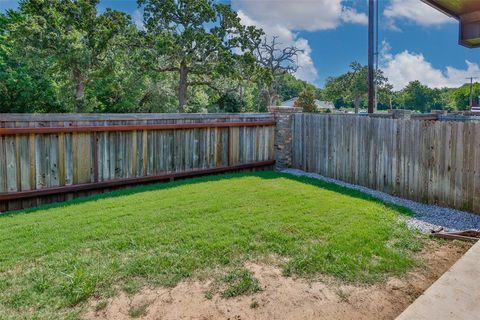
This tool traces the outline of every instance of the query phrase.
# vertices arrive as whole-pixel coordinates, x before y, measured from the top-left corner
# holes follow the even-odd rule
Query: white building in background
[[[334,107],[335,108],[333,103],[329,101],[321,101],[317,99],[315,99],[315,103],[319,111],[329,109],[333,111]],[[293,107],[295,103],[295,101],[299,98],[297,97],[281,102],[281,106],[286,106]]]

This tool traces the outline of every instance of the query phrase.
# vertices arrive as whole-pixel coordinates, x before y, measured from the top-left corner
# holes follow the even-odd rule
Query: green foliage
[[[320,90],[313,85],[301,80],[297,79],[292,75],[287,73],[283,75],[278,78],[278,85],[279,91],[278,93],[282,102],[299,96],[303,91],[308,90],[313,91],[316,98],[319,98],[321,93]]]
[[[95,305],[95,311],[97,311],[97,312],[105,309],[108,305],[108,301],[104,300],[100,301]]]
[[[96,109],[97,105],[96,97],[85,94],[97,77],[104,77],[115,65],[114,61],[130,41],[130,36],[135,36],[136,29],[128,16],[118,11],[107,9],[101,14],[97,10],[98,0],[80,0],[76,1],[66,0],[25,0],[20,3],[20,10],[26,18],[15,26],[16,38],[28,54],[37,55],[51,62],[51,67],[61,78],[64,82],[60,90],[65,93],[64,99],[78,111],[90,111]]]
[[[128,311],[128,315],[132,318],[139,318],[145,316],[147,313],[147,309],[149,305],[149,303],[148,302],[144,302],[137,306],[131,306],[129,310]]]
[[[346,102],[353,103],[356,112],[358,112],[364,99],[368,93],[368,67],[364,66],[357,62],[353,62],[350,66],[350,70],[345,74],[327,79],[325,89],[323,95],[329,100],[334,102],[336,106],[338,106]],[[377,72],[375,81],[380,89],[387,88],[387,80],[383,75],[383,71],[379,70]]]
[[[469,102],[469,92],[470,88],[468,84],[458,88],[431,88],[422,84],[418,81],[413,81],[400,91],[394,92],[392,86],[380,71],[377,75],[377,83],[379,84],[377,94],[377,105],[379,110],[392,109],[407,109],[422,112],[430,112],[433,110],[468,110]],[[365,105],[366,96],[368,92],[368,87],[367,83],[368,71],[366,67],[356,63],[352,63],[350,71],[337,77],[328,78],[326,82],[325,88],[322,92],[323,99],[332,101],[336,107],[355,107],[358,109]],[[473,84],[473,94],[475,100],[480,96],[480,84]]]
[[[426,112],[431,110],[432,104],[432,91],[427,86],[423,85],[418,81],[411,81],[399,94],[398,99],[400,103],[405,109],[418,110],[422,112]]]
[[[43,112],[68,111],[65,107],[61,106],[56,96],[56,84],[50,73],[48,60],[43,59],[37,55],[28,55],[21,44],[14,37],[18,25],[25,23],[25,17],[18,12],[12,11],[8,11],[4,14],[0,14],[0,112]]]
[[[337,77],[331,77],[327,78],[326,82],[325,87],[322,93],[323,99],[333,102],[337,108],[342,107],[349,107],[353,106],[353,102],[348,99],[345,89],[346,79],[346,75],[341,75]]]
[[[456,110],[469,110],[470,87],[469,83],[465,85],[451,92],[448,97],[449,106]],[[480,83],[474,83],[472,89],[473,94],[473,98],[478,102],[480,95]]]
[[[228,286],[221,294],[223,298],[230,298],[242,295],[250,294],[255,293],[261,290],[258,281],[254,278],[252,273],[248,270],[244,269],[235,270],[225,275],[221,280],[229,285]]]
[[[201,274],[215,278],[218,273],[227,275],[221,278],[226,285],[224,296],[233,296],[257,290],[256,281],[244,267],[245,262],[252,259],[267,259],[273,255],[280,256],[284,273],[308,277],[322,273],[333,275],[346,281],[367,282],[379,281],[390,275],[401,275],[415,264],[414,254],[423,246],[420,236],[398,220],[405,211],[381,203],[359,192],[307,178],[299,178],[274,172],[260,172],[209,177],[131,188],[0,216],[0,319],[16,318],[65,319],[79,313],[91,297],[102,301],[116,293],[116,288],[129,288],[128,292],[134,292],[145,286],[174,286],[180,281]]]
[[[353,100],[364,97],[368,92],[368,66],[363,66],[357,62],[353,62],[350,66],[351,70],[347,77],[347,81],[346,85],[347,91],[348,96]]]
[[[451,107],[458,103],[450,102],[452,95],[455,95],[458,90],[445,88],[440,89],[436,88],[430,88],[422,84],[418,81],[411,81],[405,88],[398,92],[394,92],[389,88],[381,89],[378,94],[379,100],[379,109],[407,109],[422,112],[430,112],[433,110],[457,110],[457,107]]]
[[[237,113],[242,111],[242,107],[243,103],[238,95],[232,92],[227,92],[221,96],[217,103],[219,108],[219,111],[226,112],[232,112]]]
[[[128,15],[111,9],[97,10],[99,0],[22,0],[17,11],[10,10],[0,15],[0,112],[174,112],[180,109],[184,112],[251,112],[266,111],[265,79],[272,78],[269,70],[258,63],[254,51],[263,33],[259,28],[242,25],[238,16],[228,5],[208,0],[140,0],[139,4],[145,7],[145,29],[139,30]],[[278,99],[285,100],[297,95],[309,87],[319,95],[318,89],[281,71],[278,75]]]
[[[226,3],[210,0],[139,0],[138,4],[145,8],[145,29],[139,30],[127,14],[111,9],[98,10],[99,0],[21,0],[18,9],[0,13],[0,112],[238,112],[260,112],[268,110],[266,106],[296,97],[306,90],[313,91],[316,99],[332,101],[334,106],[361,109],[366,103],[368,69],[354,61],[347,73],[327,79],[325,89],[321,90],[306,82],[296,79],[291,73],[296,70],[296,53],[302,51],[294,47],[282,47],[275,37],[269,43],[259,28],[243,25],[237,14]],[[433,110],[469,110],[469,84],[456,88],[430,88],[417,81],[410,82],[403,90],[395,92],[380,70],[377,75],[378,91],[378,109],[398,108],[426,112]],[[473,84],[473,96],[476,101],[480,95],[480,84]]]
[[[8,11],[0,20],[0,31],[8,50],[1,50],[0,65],[0,90],[2,96],[0,108],[4,112],[49,112],[82,111],[119,112],[136,106],[142,97],[145,77],[137,65],[138,50],[130,47],[134,39],[138,38],[138,31],[128,16],[120,12],[108,9],[100,14],[96,8],[98,1],[46,0],[25,0],[20,3],[20,11]]]
[[[179,111],[185,111],[185,107],[188,103],[188,87],[200,85],[204,86],[209,85],[216,79],[222,77],[236,77],[236,60],[241,59],[232,50],[239,49],[243,51],[252,50],[254,45],[258,42],[262,31],[254,27],[247,27],[241,24],[239,16],[228,5],[208,0],[139,0],[138,4],[144,7],[144,13],[147,32],[146,36],[149,42],[150,54],[155,57],[162,55],[162,59],[152,59],[149,67],[160,72],[176,72],[179,76],[178,80],[179,96]]]
[[[395,93],[393,91],[393,86],[387,82],[385,82],[383,86],[377,88],[377,109],[380,110],[392,109],[395,97]]]
[[[177,111],[178,103],[177,94],[174,82],[176,77],[173,74],[164,73],[160,74],[155,74],[148,77],[144,84],[142,97],[137,104],[131,107],[127,112],[152,112],[171,113]]]
[[[308,89],[301,92],[294,104],[295,107],[302,108],[303,112],[318,112],[317,107],[315,101],[315,93],[314,91],[310,89],[309,91]]]
[[[324,98],[328,100],[333,102],[337,107],[344,106],[353,106],[353,101],[350,101],[349,86],[349,79],[350,75],[348,73],[335,77],[329,77],[326,81],[325,88],[323,92]]]

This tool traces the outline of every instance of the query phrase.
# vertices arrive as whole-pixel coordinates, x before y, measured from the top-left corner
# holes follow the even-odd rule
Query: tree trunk
[[[180,76],[179,81],[179,90],[178,94],[179,102],[179,112],[185,112],[185,107],[187,103],[188,78],[188,68],[185,61],[182,61],[180,66],[179,75]]]
[[[77,68],[73,70],[73,74],[75,85],[75,99],[76,111],[79,112],[84,112],[84,101],[85,85],[83,76],[81,71]]]
[[[359,112],[360,100],[360,96],[356,96],[354,100],[355,112],[355,114],[358,114]]]
[[[241,105],[241,111],[239,112],[245,112],[244,94],[244,92],[243,87],[241,82],[240,81],[239,94]]]
[[[271,87],[268,88],[267,104],[269,104],[266,106],[276,106],[277,104],[277,96],[275,88],[271,86]]]

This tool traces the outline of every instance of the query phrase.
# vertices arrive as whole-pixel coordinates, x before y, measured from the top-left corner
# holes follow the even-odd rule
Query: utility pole
[[[469,78],[465,78],[470,80],[470,85],[469,100],[469,104],[470,110],[472,110],[473,104],[473,80],[478,78],[476,77],[467,77]]]
[[[378,109],[378,81],[379,59],[379,29],[378,31],[379,25],[379,1],[376,1],[375,6],[375,69],[374,74],[375,88],[374,109],[375,113]]]
[[[374,113],[375,97],[375,85],[374,64],[374,22],[375,18],[374,16],[375,12],[374,7],[374,0],[368,0],[369,7],[368,34],[368,113]]]

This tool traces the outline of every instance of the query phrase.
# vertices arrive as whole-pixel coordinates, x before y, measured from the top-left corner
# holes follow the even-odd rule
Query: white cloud
[[[259,22],[266,24],[280,24],[291,30],[317,31],[336,28],[341,22],[362,24],[366,24],[368,20],[366,13],[358,13],[355,9],[341,5],[344,0],[261,0],[257,1],[251,0],[232,0],[233,9],[240,10],[246,15]]]
[[[132,19],[135,24],[140,30],[144,30],[145,28],[145,26],[143,20],[143,16],[142,12],[138,9],[136,9],[132,14]]]
[[[465,60],[467,68],[463,70],[448,66],[443,70],[435,68],[430,62],[426,60],[423,54],[413,53],[406,50],[397,54],[391,54],[389,44],[384,42],[382,48],[382,57],[381,66],[385,75],[393,86],[395,90],[401,90],[411,81],[417,80],[424,84],[434,88],[449,87],[457,87],[466,83],[466,78],[480,74],[480,68],[478,64]]]
[[[298,56],[298,62],[299,68],[295,75],[299,78],[312,83],[316,81],[318,77],[318,72],[312,60],[312,50],[307,39],[298,36],[297,31],[317,31],[321,30],[334,29],[342,23],[366,24],[368,19],[364,13],[357,12],[356,10],[342,5],[343,0],[260,0],[256,1],[252,0],[232,0],[232,6],[238,13],[241,18],[243,23],[249,25],[255,25],[262,28],[268,37],[278,36],[281,43],[286,46],[293,45],[305,51]]]
[[[344,7],[342,11],[341,20],[344,22],[348,23],[352,23],[366,25],[368,24],[368,16],[364,13],[360,13],[355,10],[356,9]]]
[[[297,77],[306,81],[312,83],[318,78],[318,72],[315,67],[313,61],[311,57],[312,50],[309,45],[306,39],[301,38],[296,40],[294,44],[298,48],[303,50],[303,53],[299,53],[298,58],[298,65],[301,67],[297,70],[296,75]]]
[[[419,0],[391,0],[391,4],[384,9],[384,16],[388,18],[387,26],[394,30],[398,29],[394,22],[396,19],[405,19],[413,22],[419,25],[428,26],[439,25],[455,21],[454,19],[442,13],[421,1]]]

